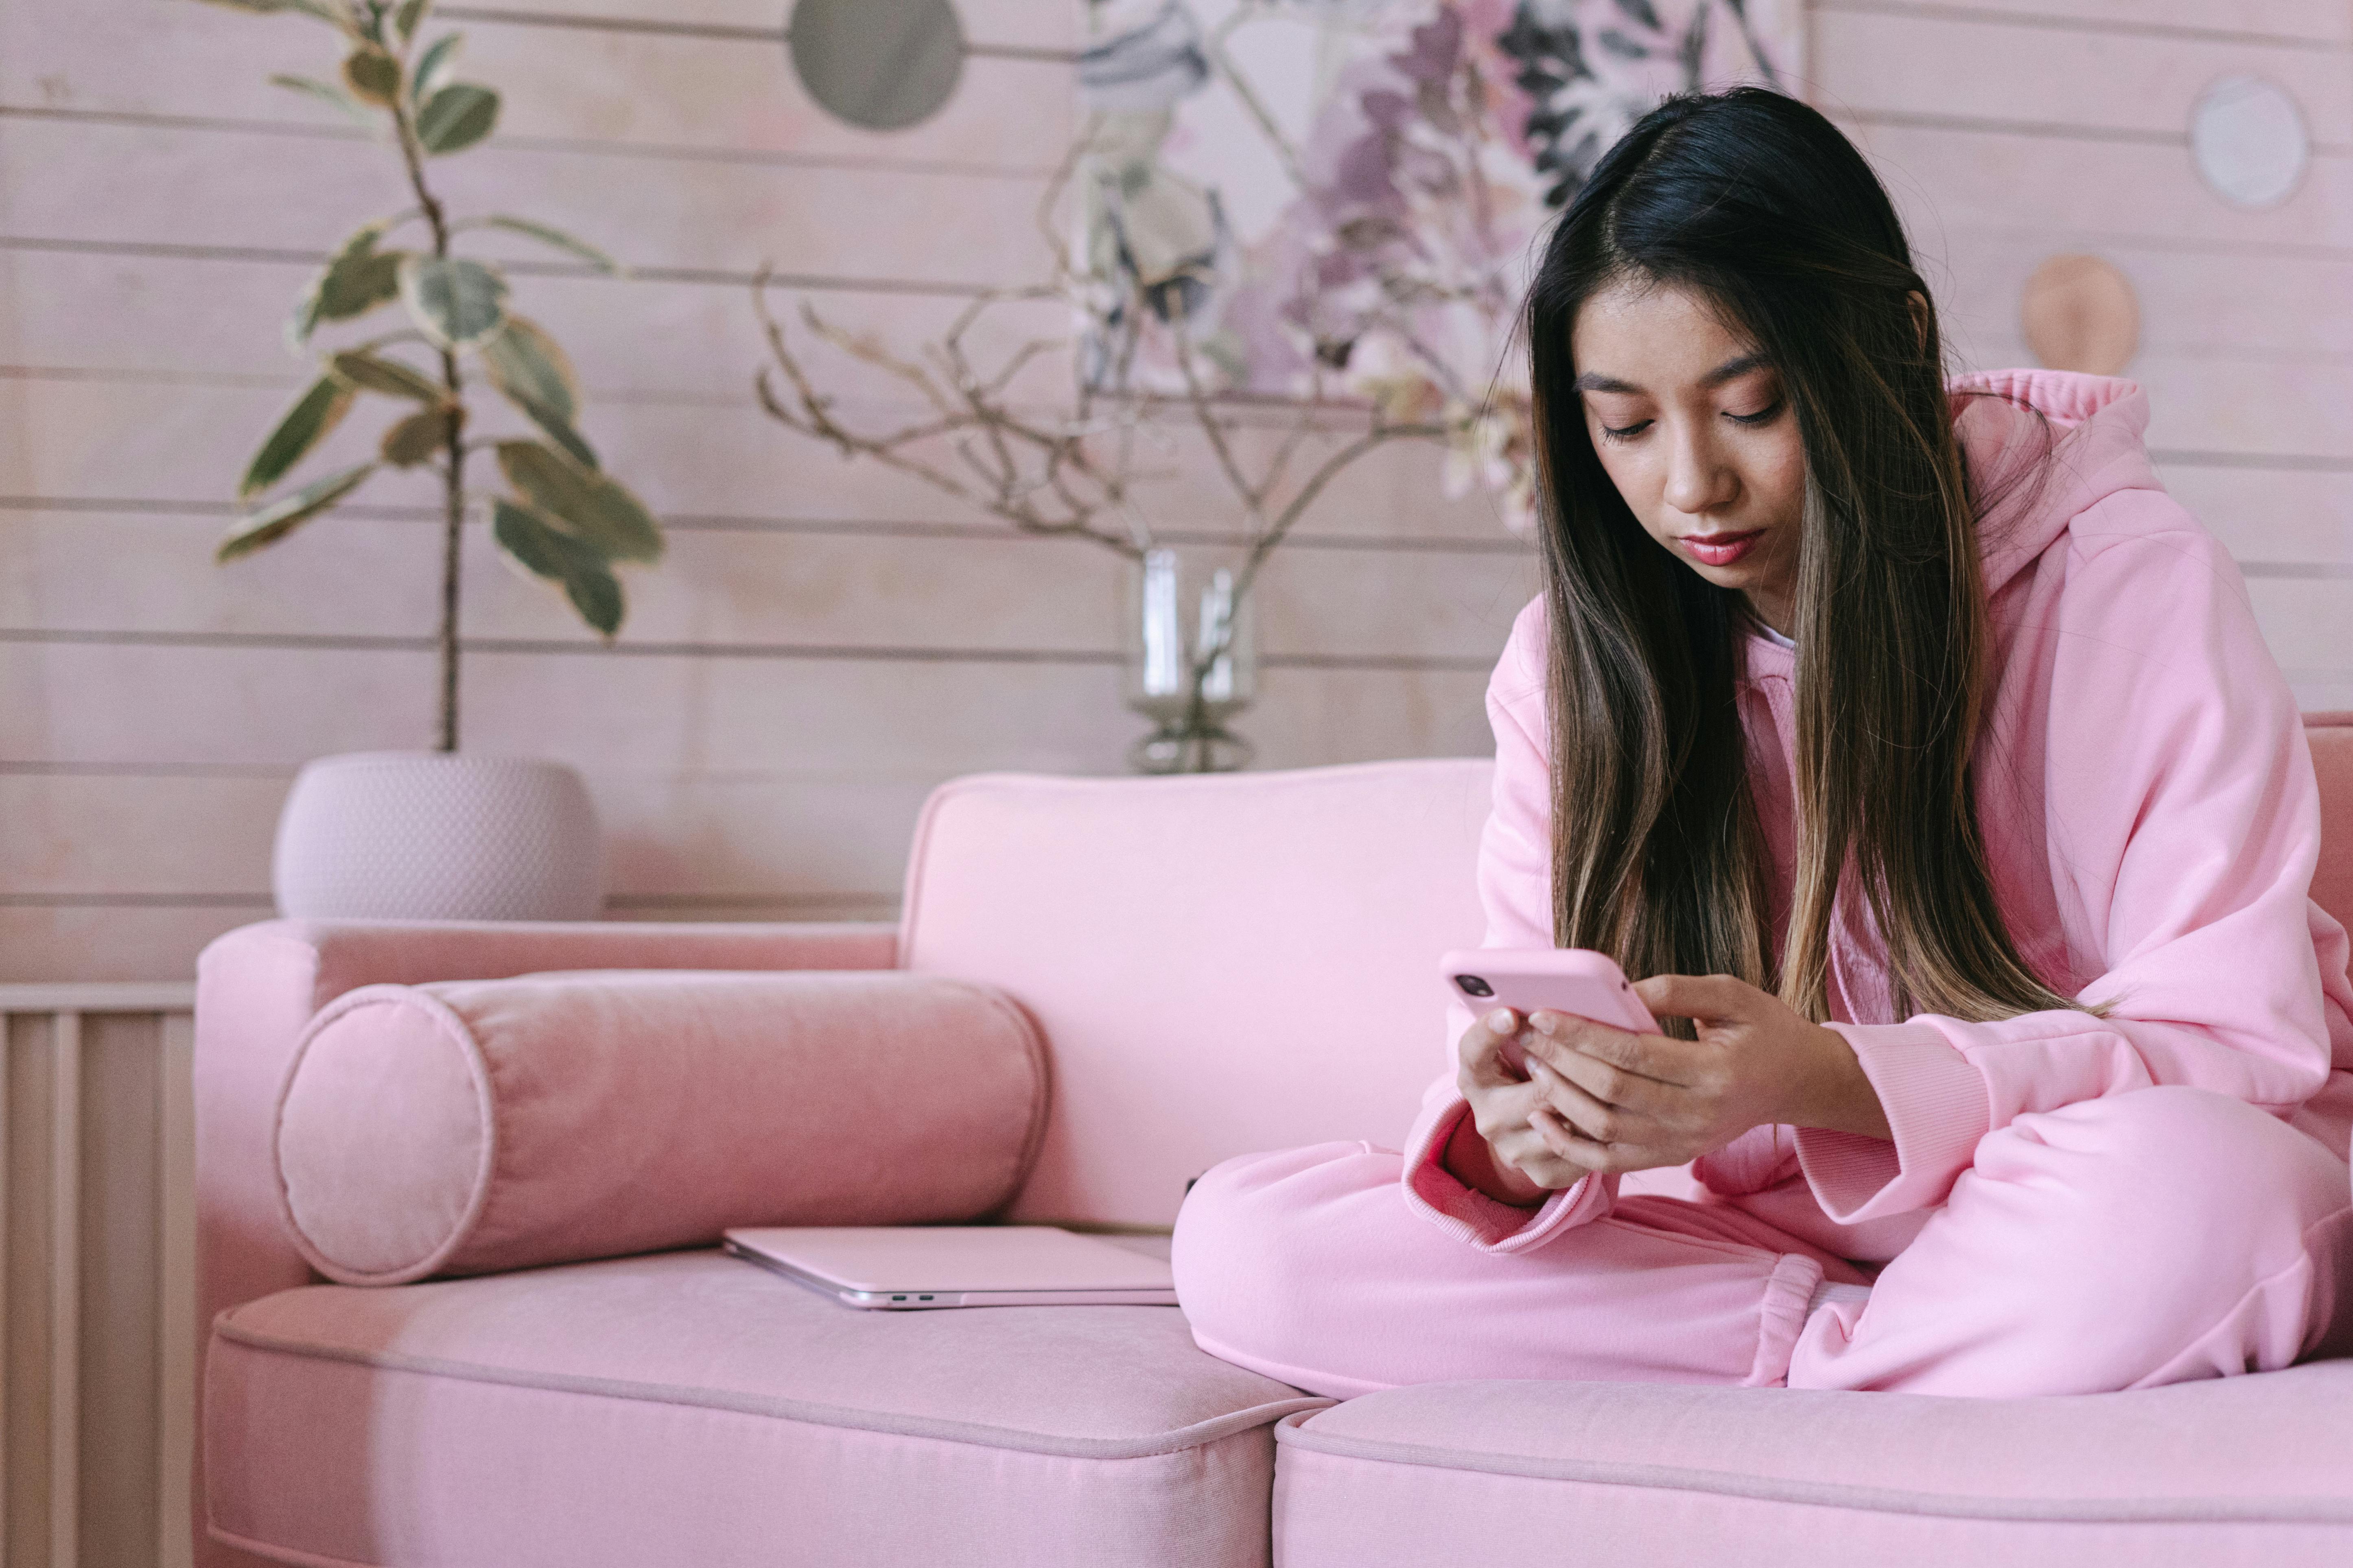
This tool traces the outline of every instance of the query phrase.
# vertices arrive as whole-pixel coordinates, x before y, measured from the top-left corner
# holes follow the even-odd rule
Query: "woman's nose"
[[[1704,436],[1694,431],[1679,434],[1669,445],[1669,470],[1662,500],[1671,508],[1686,515],[1702,515],[1724,508],[1736,499],[1738,488],[1737,475]]]

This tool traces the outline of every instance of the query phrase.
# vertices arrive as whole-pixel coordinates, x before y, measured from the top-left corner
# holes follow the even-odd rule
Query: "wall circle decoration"
[[[960,79],[967,42],[951,0],[796,0],[785,34],[793,67],[803,86],[824,109],[850,124],[875,131],[902,130],[932,116],[952,98]]]
[[[2041,364],[2051,368],[2110,376],[2125,369],[2138,350],[2139,312],[2136,293],[2122,271],[2101,257],[2063,253],[2048,258],[2038,266],[2026,283],[2021,300],[2021,322],[2027,344]]]
[[[2309,160],[2309,142],[2304,119],[2295,99],[2278,83],[2255,76],[2232,76],[2217,79],[2200,96],[2190,112],[2189,139],[2193,162],[2205,184],[2226,201],[2242,207],[2261,208],[2278,205],[2296,189]]]

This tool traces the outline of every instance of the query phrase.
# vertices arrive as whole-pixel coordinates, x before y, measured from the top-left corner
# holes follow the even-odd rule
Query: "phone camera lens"
[[[1482,998],[1493,996],[1494,993],[1491,985],[1479,976],[1466,974],[1455,976],[1456,983],[1461,991],[1470,995]]]

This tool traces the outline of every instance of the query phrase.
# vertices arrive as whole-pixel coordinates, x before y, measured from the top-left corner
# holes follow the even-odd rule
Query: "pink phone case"
[[[1660,1029],[1614,961],[1603,953],[1586,950],[1533,949],[1455,950],[1441,955],[1441,973],[1450,993],[1475,1014],[1502,1005],[1525,1015],[1541,1009],[1561,1012],[1634,1032],[1655,1035]]]

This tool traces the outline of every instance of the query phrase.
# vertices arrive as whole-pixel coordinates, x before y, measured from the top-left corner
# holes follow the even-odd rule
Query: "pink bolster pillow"
[[[1008,1203],[1029,1170],[1044,1126],[1048,1085],[1043,1043],[1029,1018],[1000,993],[968,983],[894,972],[720,973],[668,971],[583,973],[353,990],[320,1011],[300,1041],[280,1099],[274,1144],[285,1217],[301,1256],[331,1280],[385,1284],[712,1243],[731,1225],[864,1225],[975,1220]]]

